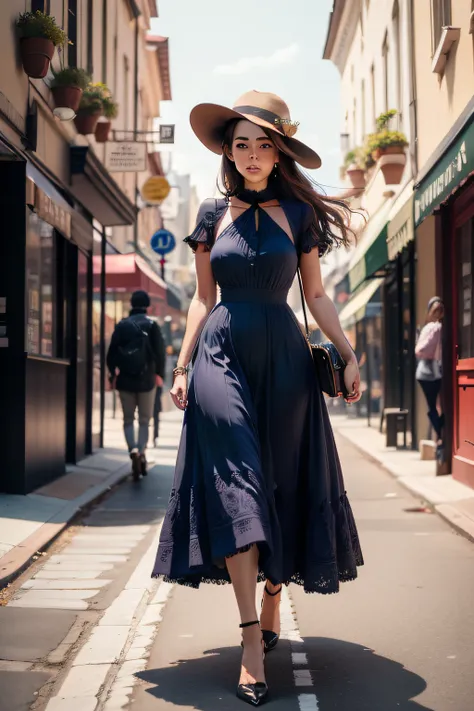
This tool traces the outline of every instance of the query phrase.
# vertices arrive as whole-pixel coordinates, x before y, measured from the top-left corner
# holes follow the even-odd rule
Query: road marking
[[[305,687],[314,687],[314,682],[312,677],[311,670],[298,668],[309,664],[307,654],[304,650],[304,642],[299,630],[294,606],[292,602],[288,588],[284,586],[282,591],[281,610],[281,635],[282,639],[286,639],[290,642],[294,684],[296,688]],[[319,711],[319,704],[316,694],[312,693],[298,694],[298,702],[300,711]]]

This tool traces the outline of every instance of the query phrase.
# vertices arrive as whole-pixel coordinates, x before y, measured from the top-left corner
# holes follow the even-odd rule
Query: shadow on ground
[[[423,711],[434,711],[414,700],[427,686],[423,678],[405,668],[402,664],[382,656],[363,646],[336,639],[320,638],[305,638],[301,651],[306,651],[314,683],[313,687],[295,687],[291,670],[289,642],[280,642],[279,648],[268,657],[266,662],[267,680],[269,684],[273,709],[297,710],[299,706],[297,698],[300,694],[316,694],[319,711]],[[241,709],[243,704],[234,697],[234,687],[239,666],[240,652],[239,648],[222,648],[206,651],[203,657],[178,661],[173,665],[165,668],[148,670],[137,675],[142,680],[151,685],[147,691],[153,696],[178,706],[207,711]]]

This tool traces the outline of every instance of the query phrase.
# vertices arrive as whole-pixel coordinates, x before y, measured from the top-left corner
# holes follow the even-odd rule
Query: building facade
[[[474,315],[472,305],[474,290],[473,260],[474,256],[474,102],[473,97],[474,75],[474,7],[471,0],[431,0],[431,3],[414,3],[416,108],[418,167],[414,197],[414,219],[417,249],[417,324],[423,325],[428,299],[435,294],[444,298],[445,314],[443,333],[443,381],[442,403],[445,415],[446,472],[452,471],[454,477],[474,487]]]
[[[65,473],[66,463],[79,461],[102,443],[104,408],[104,366],[108,313],[105,269],[107,252],[131,251],[138,241],[138,229],[152,229],[157,217],[141,214],[137,193],[141,181],[150,174],[150,161],[143,173],[110,173],[104,166],[105,145],[97,143],[93,135],[79,135],[73,121],[61,121],[52,114],[51,69],[43,79],[29,78],[23,69],[15,23],[21,11],[38,9],[54,16],[73,42],[61,53],[61,66],[77,66],[89,71],[94,81],[107,83],[120,107],[114,129],[148,129],[158,112],[159,100],[169,98],[169,76],[156,47],[150,51],[147,40],[150,18],[157,15],[156,3],[150,0],[50,0],[25,2],[6,0],[2,3],[1,44],[4,71],[0,80],[0,137],[3,225],[0,235],[0,407],[1,435],[0,491],[25,494]],[[58,71],[60,58],[56,50],[51,66]]]
[[[329,24],[324,57],[336,65],[341,75],[341,137],[342,159],[346,162],[347,195],[351,197],[351,207],[362,210],[367,221],[362,225],[357,215],[358,244],[347,266],[347,273],[336,289],[340,299],[349,291],[350,297],[340,314],[342,323],[359,358],[364,395],[355,410],[361,416],[380,416],[385,407],[402,407],[408,409],[412,442],[416,443],[416,427],[413,353],[415,337],[414,282],[413,278],[415,259],[413,225],[405,219],[411,208],[415,162],[411,149],[414,126],[412,103],[413,84],[412,73],[412,3],[408,0],[382,0],[378,2],[335,0]],[[367,138],[379,131],[378,120],[393,109],[397,114],[386,120],[386,130],[403,132],[408,146],[396,153],[374,157],[366,150]]]
[[[428,300],[435,294],[443,297],[446,308],[443,332],[443,383],[442,402],[446,420],[444,436],[445,460],[438,473],[453,471],[455,477],[474,486],[474,337],[472,313],[473,281],[472,273],[474,196],[472,180],[474,151],[473,97],[474,73],[473,41],[474,23],[472,0],[425,0],[382,0],[378,3],[362,0],[357,3],[335,0],[330,22],[324,56],[336,63],[341,73],[343,108],[341,131],[346,151],[355,149],[381,126],[373,126],[377,117],[393,108],[397,113],[384,128],[405,134],[406,144],[396,160],[385,153],[371,153],[372,162],[363,166],[365,188],[361,200],[369,219],[349,264],[348,275],[351,297],[340,316],[347,330],[356,329],[356,346],[363,370],[368,368],[367,327],[374,302],[380,300],[383,309],[380,327],[382,407],[407,408],[412,447],[416,448],[420,439],[431,437],[424,398],[416,383],[414,350],[417,334],[424,324]],[[346,172],[350,179],[354,174],[352,164]]]

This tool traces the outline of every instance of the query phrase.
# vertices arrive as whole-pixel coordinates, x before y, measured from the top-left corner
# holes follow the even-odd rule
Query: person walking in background
[[[165,367],[165,347],[159,324],[147,316],[147,310],[150,305],[150,300],[146,291],[137,291],[132,294],[130,315],[119,322],[115,328],[107,354],[107,366],[110,372],[110,384],[118,390],[123,408],[124,432],[132,463],[132,472],[135,480],[147,474],[146,448],[148,439],[149,423],[154,411],[156,387],[162,387]],[[134,421],[137,408],[139,421],[138,440],[135,435]]]
[[[441,349],[442,322],[444,315],[444,305],[442,300],[436,296],[429,300],[426,320],[418,338],[415,349],[415,354],[418,361],[416,372],[416,379],[423,391],[428,407],[428,417],[437,437],[437,455],[438,461],[442,455],[442,433],[444,421],[444,415],[439,413],[437,403],[441,388],[442,378]]]

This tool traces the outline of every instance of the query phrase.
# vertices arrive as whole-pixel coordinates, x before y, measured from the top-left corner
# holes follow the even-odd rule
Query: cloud
[[[244,74],[256,69],[265,69],[290,64],[294,61],[300,52],[300,48],[297,43],[293,43],[286,47],[278,50],[272,54],[267,56],[262,56],[243,58],[232,64],[222,65],[215,66],[214,73],[220,74],[233,75]]]

